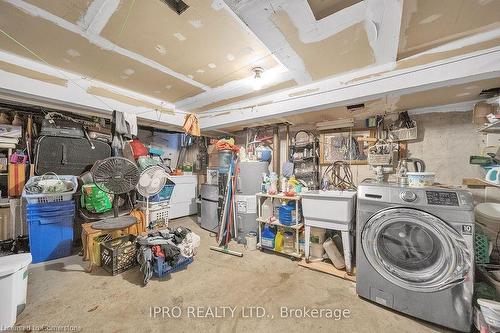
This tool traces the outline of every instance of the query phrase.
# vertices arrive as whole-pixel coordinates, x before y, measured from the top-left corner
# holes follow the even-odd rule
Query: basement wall
[[[478,126],[472,123],[472,111],[464,112],[453,112],[428,113],[410,116],[418,122],[419,138],[408,144],[409,156],[424,160],[428,171],[436,172],[436,181],[443,184],[452,185],[461,185],[463,178],[484,178],[486,173],[481,167],[469,164],[470,155],[479,155],[486,142],[486,135],[477,132]],[[477,203],[484,202],[500,202],[500,188],[489,187],[485,189],[469,189]],[[352,165],[352,170],[355,183],[359,185],[365,178],[374,178],[374,173],[368,165]],[[285,138],[284,129],[280,132],[281,144],[281,154],[280,161],[281,165],[286,161]],[[290,134],[293,135],[299,129],[314,129],[314,125],[303,125],[290,127]],[[245,133],[240,133],[236,137],[237,144],[245,145]],[[395,175],[390,175],[390,180],[395,180]]]
[[[436,172],[436,181],[443,184],[452,185],[461,185],[463,178],[484,178],[486,173],[481,167],[469,164],[470,155],[479,155],[483,147],[485,147],[486,135],[477,132],[477,125],[472,123],[472,111],[466,112],[431,113],[417,115],[413,115],[412,119],[416,120],[418,125],[419,137],[416,141],[409,142],[408,147],[409,156],[422,159],[426,164],[426,171]],[[484,189],[469,189],[472,193],[476,202],[500,202],[500,189],[491,187]],[[358,185],[363,179],[373,177],[374,174],[367,165],[352,166],[355,181]],[[391,175],[389,179],[396,180],[395,175]]]

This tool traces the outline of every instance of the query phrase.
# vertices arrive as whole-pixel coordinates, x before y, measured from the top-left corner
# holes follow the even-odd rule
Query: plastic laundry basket
[[[28,274],[27,268],[32,259],[31,254],[27,253],[25,254],[20,254],[0,257],[0,293],[2,299],[0,302],[0,331],[5,330],[15,325],[17,315],[22,312],[26,304],[26,298]]]

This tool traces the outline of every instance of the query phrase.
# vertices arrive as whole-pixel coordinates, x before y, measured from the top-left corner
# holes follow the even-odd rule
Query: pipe
[[[272,158],[273,166],[273,170],[278,176],[279,178],[280,172],[280,151],[279,132],[279,128],[277,125],[274,129],[273,134],[273,154]]]
[[[290,149],[290,126],[288,123],[286,126],[286,142],[285,146],[286,152],[286,161],[290,160],[289,159]]]

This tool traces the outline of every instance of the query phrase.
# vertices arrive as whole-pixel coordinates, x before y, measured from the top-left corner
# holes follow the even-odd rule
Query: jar
[[[286,253],[293,253],[294,251],[294,236],[293,232],[289,231],[285,231],[283,235],[283,252]]]

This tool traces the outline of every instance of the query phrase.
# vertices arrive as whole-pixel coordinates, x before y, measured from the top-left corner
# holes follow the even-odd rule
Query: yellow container
[[[278,252],[282,252],[283,248],[284,239],[283,234],[284,233],[280,230],[278,230],[275,237],[275,245],[274,250]]]

